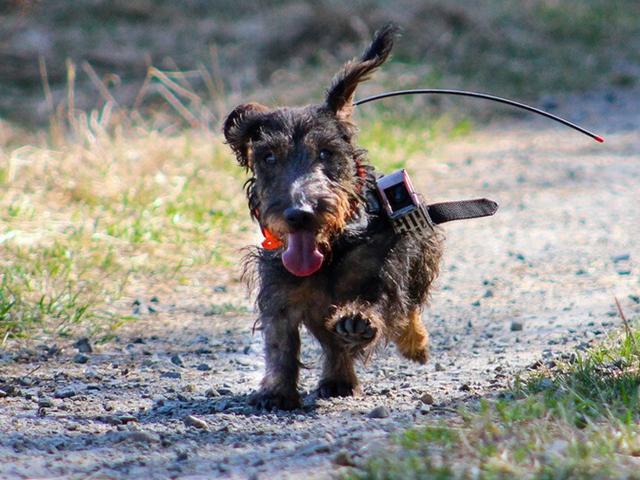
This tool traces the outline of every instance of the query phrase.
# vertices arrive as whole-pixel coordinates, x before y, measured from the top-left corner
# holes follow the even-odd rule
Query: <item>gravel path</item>
[[[424,165],[412,162],[416,187],[433,201],[486,196],[502,204],[496,217],[447,225],[448,244],[443,272],[430,309],[424,316],[432,337],[432,359],[426,367],[406,363],[390,348],[359,369],[366,395],[356,399],[317,400],[309,393],[303,411],[261,414],[246,406],[246,395],[257,387],[263,368],[260,335],[251,335],[252,314],[225,314],[211,309],[211,304],[251,304],[238,282],[205,279],[203,288],[161,292],[140,292],[139,320],[124,327],[116,341],[88,350],[86,343],[13,347],[0,353],[0,479],[11,478],[327,478],[381,445],[389,434],[404,426],[446,420],[459,403],[498,393],[525,366],[587,345],[621,324],[613,304],[617,295],[629,317],[640,313],[640,135],[640,92],[556,98],[558,112],[593,128],[608,139],[604,146],[554,124],[532,119],[497,124],[436,149]],[[317,380],[319,347],[306,335],[302,389],[311,393]]]

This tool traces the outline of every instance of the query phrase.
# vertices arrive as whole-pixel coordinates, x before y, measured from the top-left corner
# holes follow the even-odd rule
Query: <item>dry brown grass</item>
[[[241,174],[219,137],[207,129],[194,129],[173,135],[150,127],[124,114],[107,129],[100,126],[100,112],[74,116],[72,122],[56,123],[48,140],[40,136],[30,136],[0,122],[0,187],[3,193],[0,203],[2,290],[0,294],[0,335],[5,336],[35,325],[62,333],[71,324],[87,318],[121,321],[123,312],[114,306],[114,300],[126,296],[130,286],[177,282],[187,284],[203,272],[228,266],[238,260],[238,246],[250,242],[253,231],[246,214]]]

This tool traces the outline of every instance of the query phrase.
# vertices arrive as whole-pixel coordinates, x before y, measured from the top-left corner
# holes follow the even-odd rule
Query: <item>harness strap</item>
[[[439,203],[428,205],[427,209],[430,217],[434,224],[439,224],[451,221],[489,216],[495,214],[498,208],[498,204],[494,201],[484,198],[480,199],[466,200]]]

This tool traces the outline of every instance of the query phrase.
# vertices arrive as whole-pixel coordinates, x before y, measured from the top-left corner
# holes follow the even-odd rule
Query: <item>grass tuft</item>
[[[523,378],[518,378],[511,389],[498,398],[481,400],[477,407],[464,409],[453,419],[442,425],[418,427],[408,430],[395,439],[390,453],[373,457],[344,476],[350,479],[390,479],[425,478],[451,479],[466,478],[495,479],[519,478],[530,479],[572,479],[637,478],[637,459],[640,455],[640,433],[636,427],[640,417],[639,389],[640,385],[640,358],[636,346],[640,338],[640,327],[634,326],[584,353],[556,363]]]

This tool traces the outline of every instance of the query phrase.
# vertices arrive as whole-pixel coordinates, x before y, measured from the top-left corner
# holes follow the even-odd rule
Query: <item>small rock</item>
[[[170,359],[173,364],[177,366],[182,367],[184,366],[183,362],[181,358],[178,354],[175,354],[171,356],[171,359]]]
[[[68,389],[61,389],[54,392],[54,396],[55,398],[64,399],[74,397],[77,393],[76,391],[70,388],[66,388]]]
[[[177,453],[176,460],[180,462],[183,461],[187,460],[189,457],[188,452],[184,451],[178,451]]]
[[[138,422],[138,418],[132,415],[121,415],[119,418],[122,424],[125,424],[133,422]]]
[[[483,296],[485,298],[492,298],[494,295],[493,291],[491,290],[486,290]]]
[[[0,398],[4,398],[8,396],[7,392],[3,391],[5,390],[0,390]]]
[[[88,338],[84,337],[76,341],[73,346],[77,349],[79,353],[93,353],[93,349],[90,343]]]
[[[205,396],[209,398],[218,397],[221,395],[220,392],[213,388],[209,388],[205,393]]]
[[[214,287],[213,290],[216,293],[226,293],[227,291],[227,287],[224,285],[218,285]]]
[[[469,384],[464,384],[460,386],[460,391],[462,391],[467,392],[471,390],[471,388]]]
[[[46,397],[43,397],[38,400],[38,407],[43,408],[49,408],[53,407],[53,402],[50,398]]]
[[[429,393],[424,393],[421,397],[420,399],[422,403],[429,405],[431,405],[434,403],[434,399],[432,395]]]
[[[382,418],[386,418],[390,416],[390,412],[386,406],[379,406],[375,408],[368,414],[369,419],[370,418],[375,418],[377,419]]]
[[[203,363],[196,366],[197,370],[202,371],[210,371],[211,369],[211,367],[207,364]]]
[[[616,263],[622,262],[630,260],[630,255],[629,253],[625,253],[623,254],[612,256],[612,260],[615,264]]]
[[[512,321],[510,326],[510,330],[513,331],[522,331],[523,329],[523,323],[518,321]]]
[[[334,458],[334,464],[342,466],[356,466],[350,453],[345,449],[338,452]]]
[[[435,371],[441,372],[446,370],[445,369],[443,365],[439,363],[436,363],[435,366]]]
[[[163,378],[175,379],[179,379],[183,376],[178,372],[169,371],[161,373],[160,377]]]
[[[117,426],[122,425],[122,422],[119,416],[113,416],[110,415],[106,416],[102,416],[98,418],[105,423],[110,425]]]
[[[185,425],[194,427],[200,429],[208,430],[209,427],[207,422],[201,419],[191,415],[189,415],[184,418],[184,421]]]
[[[128,441],[143,443],[157,443],[160,441],[160,437],[156,434],[150,432],[140,431],[124,431],[119,434],[119,442]]]
[[[481,303],[479,302],[481,301],[477,300],[471,303],[473,304],[470,304],[474,307],[479,307]]]
[[[89,361],[89,357],[86,355],[82,353],[78,353],[73,357],[73,361],[74,363],[85,364]]]

